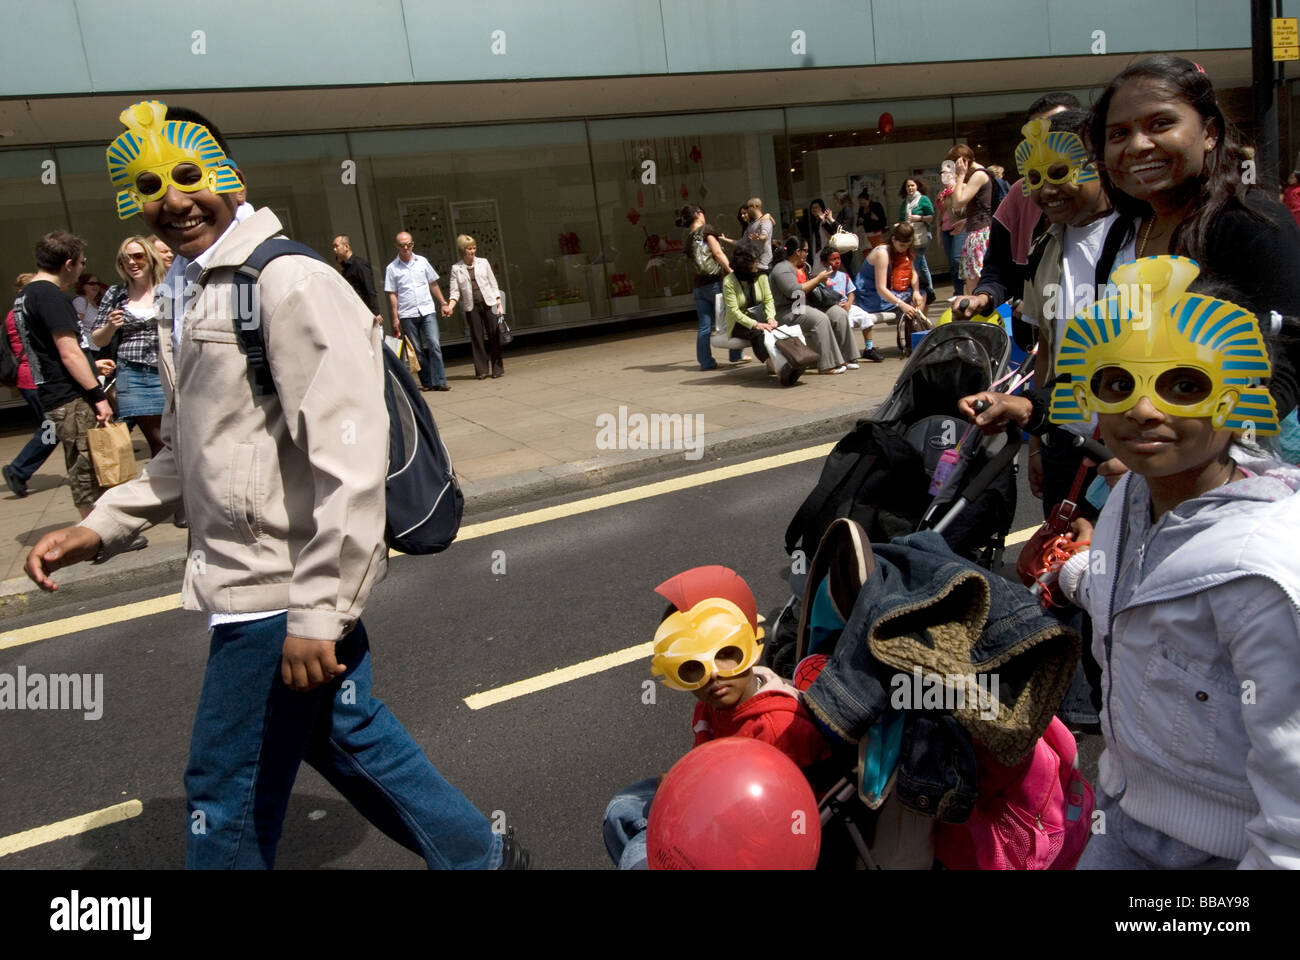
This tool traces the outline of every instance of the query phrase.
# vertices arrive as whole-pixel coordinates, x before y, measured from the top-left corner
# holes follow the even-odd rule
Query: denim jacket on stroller
[[[1082,648],[1078,636],[1044,611],[1030,592],[955,555],[938,533],[926,531],[870,548],[875,561],[839,636],[825,638],[818,649],[804,648],[803,653],[829,653],[829,661],[805,694],[806,704],[834,742],[856,746],[875,724],[896,720],[897,705],[920,686],[918,672],[930,685],[965,686],[964,696],[947,696],[953,709],[929,709],[929,704],[907,703],[894,783],[900,801],[912,810],[953,823],[967,819],[977,796],[976,760],[971,738],[976,737],[999,763],[1012,766],[1026,756],[1046,729],[1069,684]]]

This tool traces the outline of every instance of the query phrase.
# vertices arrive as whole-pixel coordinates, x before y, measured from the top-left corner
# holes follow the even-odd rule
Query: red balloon
[[[707,742],[689,751],[665,776],[654,797],[646,830],[650,869],[814,869],[820,851],[820,825],[816,797],[798,766],[776,747],[750,738],[730,737]]]
[[[887,112],[883,112],[878,119],[878,131],[882,134],[887,136],[894,130],[894,119],[891,113]]]

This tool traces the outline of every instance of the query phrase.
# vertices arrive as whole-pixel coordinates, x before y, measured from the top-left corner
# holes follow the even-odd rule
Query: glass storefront
[[[1013,155],[1032,93],[901,100],[660,116],[231,139],[231,149],[247,175],[252,204],[273,208],[291,234],[331,259],[330,238],[347,233],[358,253],[373,263],[378,288],[395,251],[394,235],[404,228],[446,281],[458,233],[471,234],[497,274],[514,328],[521,331],[574,326],[621,317],[692,311],[690,278],[676,218],[684,202],[703,205],[712,223],[729,236],[737,235],[736,209],[751,196],[761,197],[787,234],[801,229],[810,200],[822,197],[833,210],[835,190],[848,190],[852,207],[862,189],[881,202],[890,221],[899,215],[899,186],[908,176],[924,179],[932,197],[938,192],[938,166],[953,142],[969,142],[982,163],[1001,163],[1014,181]],[[113,281],[112,257],[121,238],[143,230],[140,221],[117,221],[104,167],[104,145],[0,151],[0,254],[9,277],[31,268],[31,247],[43,232],[63,226],[88,238],[91,268]],[[455,343],[467,337],[460,311],[441,322],[444,342]],[[937,241],[928,252],[933,271],[944,275],[948,268]],[[1086,106],[1099,90],[1073,91]]]

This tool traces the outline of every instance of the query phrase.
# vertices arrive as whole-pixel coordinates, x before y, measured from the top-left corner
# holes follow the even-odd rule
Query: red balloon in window
[[[631,224],[636,225],[640,218],[640,215],[638,211],[634,209],[630,209],[626,215],[626,218]]]
[[[883,112],[878,119],[878,132],[887,137],[894,129],[894,119],[891,113],[887,112]]]
[[[689,195],[688,187],[683,183],[680,188],[680,194],[683,200],[687,199]]]

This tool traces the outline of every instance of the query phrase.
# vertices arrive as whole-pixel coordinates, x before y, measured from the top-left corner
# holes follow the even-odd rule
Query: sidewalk
[[[425,393],[467,496],[465,522],[473,522],[475,514],[694,462],[703,466],[721,457],[753,452],[803,437],[826,438],[843,433],[887,395],[904,363],[895,346],[895,327],[884,326],[875,342],[887,360],[836,376],[806,375],[794,388],[782,389],[757,361],[730,366],[718,350],[719,369],[701,373],[694,360],[694,321],[679,326],[627,332],[505,351],[505,377],[476,381],[469,358],[448,365],[449,393]],[[66,484],[61,451],[56,451],[29,483],[29,496],[20,500],[0,487],[0,618],[16,616],[48,601],[22,573],[27,553],[41,535],[78,521]],[[61,585],[82,584],[75,590],[59,594],[60,603],[154,582],[178,587],[187,547],[187,531],[165,524],[147,530],[148,549],[119,555],[101,566],[82,564],[59,573]],[[691,459],[699,449],[692,433],[682,433],[687,449],[604,449],[597,417],[618,425],[621,406],[635,428],[635,414],[680,414],[689,431],[702,422],[702,458]],[[31,434],[11,431],[0,436],[0,463],[9,463]],[[941,314],[949,289],[940,287],[930,317]],[[147,459],[147,446],[135,430],[137,459]]]

